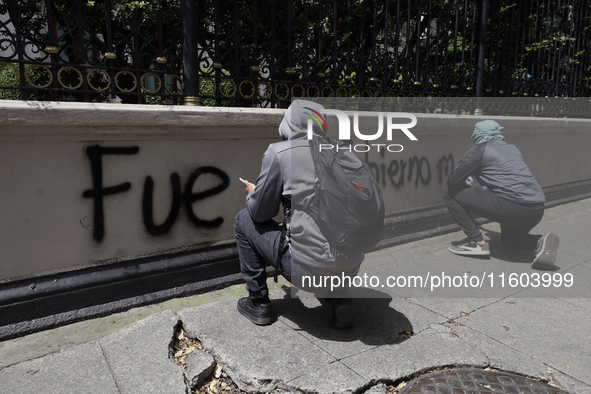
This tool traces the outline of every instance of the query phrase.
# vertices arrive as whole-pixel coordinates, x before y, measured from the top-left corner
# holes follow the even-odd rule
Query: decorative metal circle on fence
[[[57,73],[57,77],[59,84],[63,87],[67,89],[73,90],[77,89],[81,87],[84,79],[82,74],[79,70],[75,68],[70,66],[65,66],[67,67],[62,67]],[[61,77],[62,75],[65,71],[69,71],[72,73],[76,74],[78,78],[78,82],[76,85],[72,86],[69,82],[66,86],[66,83],[62,81]]]
[[[140,84],[142,88],[146,93],[153,94],[160,92],[162,84],[161,79],[156,73],[148,72],[150,73],[145,73],[141,76],[140,80]],[[150,89],[147,87],[146,80],[149,76],[153,79],[153,83],[155,87],[154,89]]]
[[[90,87],[95,90],[100,91],[105,91],[109,89],[111,85],[111,79],[107,71],[102,69],[95,68],[95,69],[90,70],[87,74],[87,82]],[[93,85],[91,76],[93,73],[98,74],[100,74],[104,76],[104,81],[106,81],[106,86],[102,87],[96,86]]]
[[[30,64],[25,67],[25,78],[33,87],[38,88],[46,88],[52,85],[53,80],[53,76],[49,67],[41,65],[35,64]],[[36,84],[32,79],[30,72],[32,70],[39,70],[37,69],[45,70],[47,77],[48,81],[44,84]]]

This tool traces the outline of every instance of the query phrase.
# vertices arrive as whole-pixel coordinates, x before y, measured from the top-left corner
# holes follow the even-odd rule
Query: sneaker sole
[[[532,263],[531,267],[534,269],[542,269],[542,270],[551,268],[554,264],[556,259],[557,251],[559,244],[559,237],[553,233],[549,233],[544,236],[542,243],[541,251],[537,254]]]
[[[272,318],[270,317],[266,318],[258,317],[253,316],[246,311],[244,310],[240,307],[236,308],[239,312],[241,314],[252,322],[257,325],[268,325],[272,322]]]
[[[334,315],[335,313],[335,321],[332,325],[333,328],[338,329],[350,328],[354,326],[355,323],[353,307],[347,305],[336,309]]]
[[[449,247],[448,250],[453,253],[458,255],[477,256],[490,256],[490,251],[482,250],[460,250]]]

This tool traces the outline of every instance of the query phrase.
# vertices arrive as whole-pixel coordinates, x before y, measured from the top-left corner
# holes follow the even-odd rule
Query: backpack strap
[[[288,211],[290,213],[284,215],[280,236],[280,238],[277,256],[275,263],[274,272],[274,279],[275,283],[277,283],[279,275],[283,273],[281,262],[283,256],[282,252],[285,245],[285,240],[287,232],[288,215],[292,214],[291,213],[291,202],[286,198],[282,196],[282,203],[284,207],[289,209],[285,210],[284,208],[284,212]]]

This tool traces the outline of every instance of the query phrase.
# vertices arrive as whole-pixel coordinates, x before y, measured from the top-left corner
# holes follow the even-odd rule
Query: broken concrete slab
[[[202,383],[212,374],[216,364],[216,363],[212,355],[203,351],[195,350],[187,356],[185,360],[186,366],[186,374],[190,385],[193,389]]]
[[[183,309],[179,313],[186,336],[200,340],[204,348],[211,352],[231,379],[244,391],[266,392],[278,387],[286,387],[288,382],[298,377],[307,375],[335,361],[334,357],[318,347],[281,321],[277,321],[268,326],[256,326],[239,314],[236,308],[236,299],[200,307]]]
[[[112,372],[121,394],[140,394],[184,393],[186,389],[182,368],[174,363],[170,355],[170,347],[179,318],[173,311],[168,310],[150,316],[122,330],[100,340],[108,365]]]
[[[120,394],[106,361],[98,341],[94,341],[86,344],[79,345],[58,353],[51,354],[43,357],[13,365],[0,370],[0,392],[14,394],[46,393],[57,394],[69,394],[73,392],[84,393]]]

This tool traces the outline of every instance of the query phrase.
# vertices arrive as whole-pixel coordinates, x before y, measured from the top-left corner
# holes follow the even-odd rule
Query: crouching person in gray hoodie
[[[448,177],[447,183],[448,187],[444,193],[444,201],[451,214],[466,235],[464,239],[452,242],[449,250],[454,254],[474,256],[490,256],[489,244],[484,240],[471,213],[476,214],[499,223],[501,227],[501,241],[508,249],[535,251],[535,256],[531,267],[535,269],[550,269],[554,264],[559,243],[557,234],[533,235],[528,233],[543,219],[545,196],[540,186],[525,163],[519,150],[513,145],[506,143],[501,131],[503,127],[493,120],[486,120],[476,123],[472,138],[474,143]],[[474,179],[478,181],[478,186],[473,186]]]
[[[332,249],[312,218],[305,211],[290,208],[292,200],[303,206],[314,197],[315,171],[308,140],[308,118],[306,112],[321,112],[325,109],[317,103],[296,99],[288,109],[278,131],[284,141],[270,144],[263,157],[261,171],[255,184],[244,180],[247,208],[239,212],[234,219],[234,229],[239,255],[242,276],[250,296],[239,299],[237,307],[240,313],[257,325],[266,325],[273,321],[272,308],[266,283],[266,265],[271,264],[287,280],[300,287],[303,277],[341,275],[355,276],[364,257],[363,253],[343,255]],[[330,302],[332,310],[332,328],[348,328],[354,326],[354,314],[350,298],[331,298]],[[281,204],[287,220],[281,225],[272,219],[278,214]],[[320,132],[314,124],[314,132]]]

